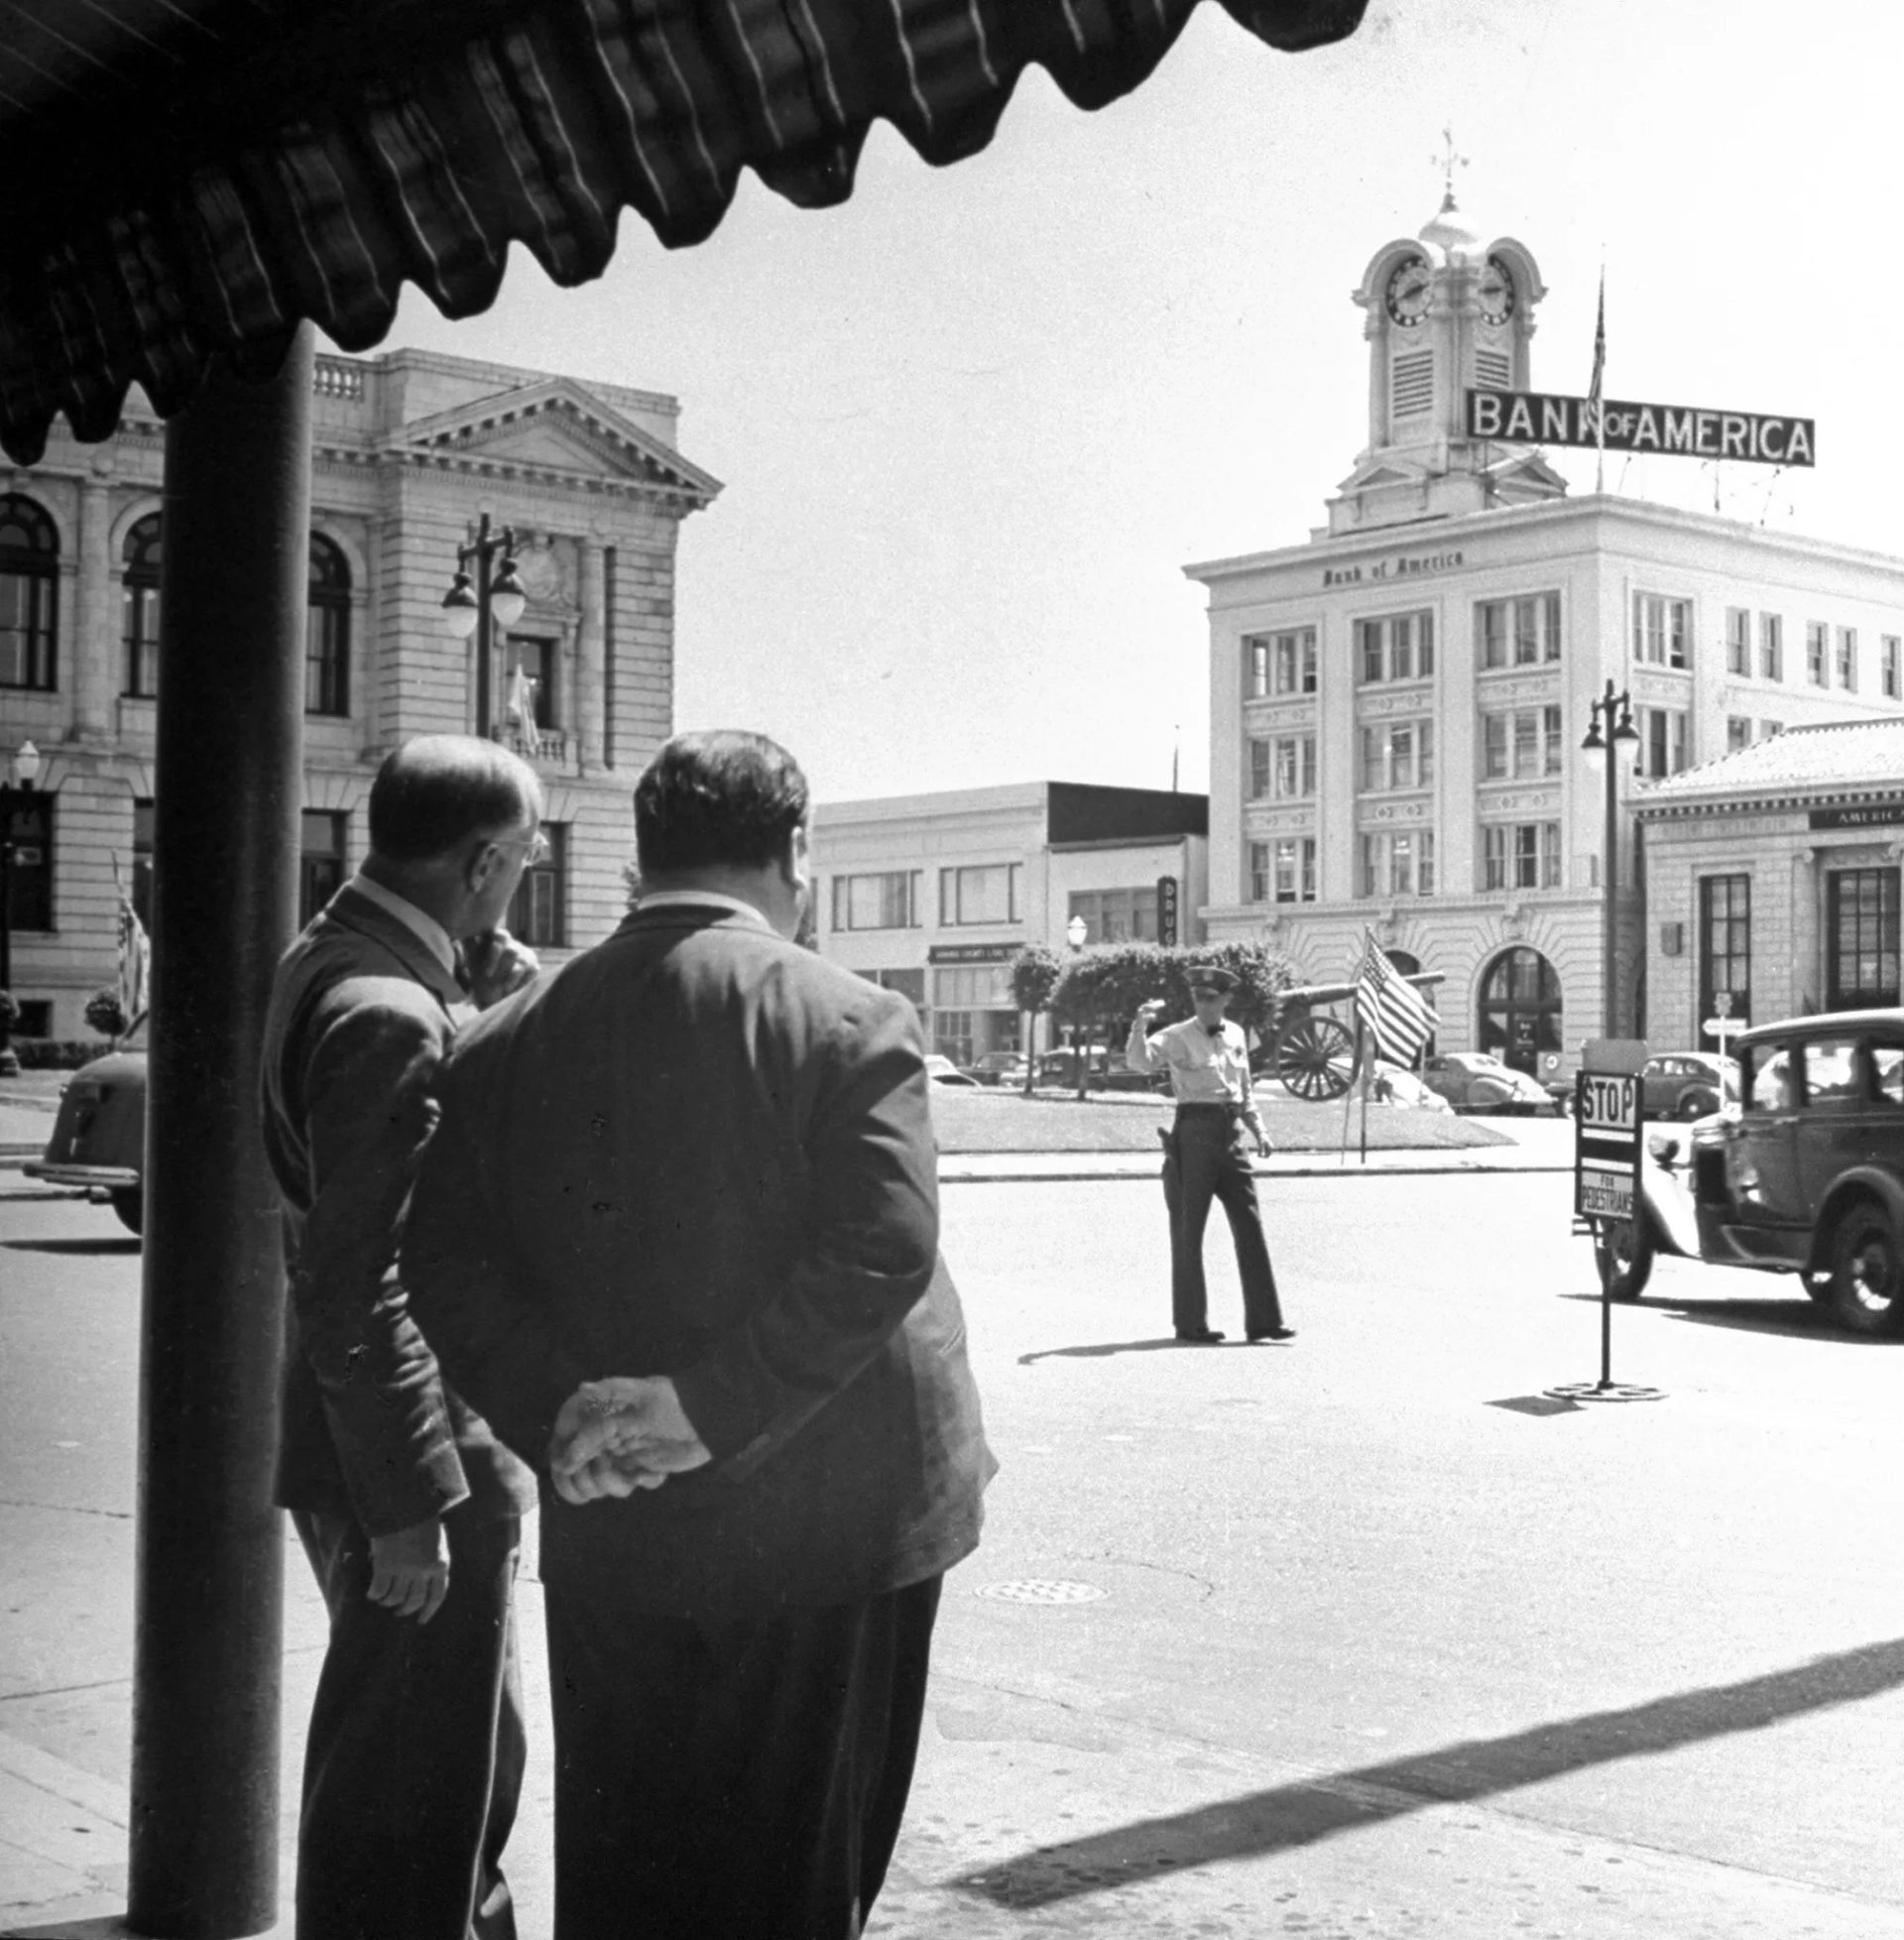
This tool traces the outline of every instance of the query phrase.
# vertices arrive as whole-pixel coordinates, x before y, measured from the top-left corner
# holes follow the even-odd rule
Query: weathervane
[[[1452,206],[1454,202],[1454,179],[1456,168],[1469,166],[1470,158],[1457,154],[1451,124],[1443,128],[1444,153],[1429,158],[1434,165],[1440,167],[1444,175],[1445,205]]]

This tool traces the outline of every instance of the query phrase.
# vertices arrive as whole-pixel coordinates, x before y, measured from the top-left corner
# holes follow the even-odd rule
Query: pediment
[[[572,379],[550,378],[414,422],[393,435],[393,447],[447,462],[468,461],[505,470],[514,468],[649,486],[707,503],[722,489],[720,482]]]
[[[1368,463],[1358,467],[1338,488],[1341,492],[1359,492],[1390,486],[1408,486],[1418,484],[1426,474],[1426,466],[1411,466],[1384,459]]]

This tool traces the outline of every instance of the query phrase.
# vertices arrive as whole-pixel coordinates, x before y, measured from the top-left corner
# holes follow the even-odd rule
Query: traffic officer
[[[1250,1160],[1243,1139],[1247,1129],[1259,1155],[1272,1151],[1253,1101],[1245,1031],[1224,1016],[1237,977],[1219,966],[1195,966],[1189,975],[1195,1016],[1149,1035],[1149,1024],[1165,1004],[1155,999],[1138,1008],[1127,1045],[1127,1065],[1137,1073],[1167,1067],[1176,1103],[1175,1125],[1160,1135],[1164,1146],[1163,1182],[1172,1250],[1172,1309],[1176,1340],[1188,1344],[1216,1344],[1226,1336],[1208,1325],[1203,1240],[1213,1195],[1222,1202],[1231,1227],[1243,1288],[1246,1334],[1250,1342],[1293,1340],[1295,1331],[1284,1324],[1262,1228]]]

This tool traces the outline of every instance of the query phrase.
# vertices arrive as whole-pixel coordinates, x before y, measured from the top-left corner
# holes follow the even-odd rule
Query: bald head
[[[416,738],[388,756],[377,774],[369,799],[369,831],[373,855],[407,868],[452,858],[474,838],[507,834],[540,820],[540,786],[529,764],[492,741],[477,737],[440,735]]]

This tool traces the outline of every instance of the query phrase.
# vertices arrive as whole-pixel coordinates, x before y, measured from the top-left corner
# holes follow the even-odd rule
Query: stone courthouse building
[[[544,782],[551,855],[525,883],[511,921],[549,960],[602,937],[624,910],[633,780],[671,728],[675,552],[680,520],[709,503],[721,487],[676,449],[676,401],[642,391],[410,350],[366,358],[320,355],[315,370],[309,612],[305,664],[301,914],[308,916],[364,856],[368,787],[384,754],[416,734],[476,728],[475,643],[446,630],[441,603],[479,516],[513,530],[527,608],[497,641],[492,679],[494,733],[534,762]],[[83,1035],[86,998],[114,982],[118,881],[148,900],[157,687],[163,428],[135,392],[112,438],[88,446],[57,430],[41,464],[0,471],[0,766],[30,740],[41,754],[40,794],[14,811],[10,907],[14,994],[23,1006],[20,1034]],[[242,643],[193,643],[209,653],[242,651]]]
[[[1187,567],[1208,588],[1212,717],[1208,924],[1211,937],[1266,937],[1288,953],[1304,981],[1342,978],[1368,927],[1409,965],[1440,973],[1441,1046],[1493,1048],[1526,1068],[1602,1033],[1606,774],[1580,747],[1606,685],[1629,694],[1639,743],[1619,769],[1617,1031],[1639,1029],[1662,1046],[1683,1045],[1693,1013],[1679,995],[1661,1012],[1643,897],[1658,892],[1658,866],[1635,869],[1632,813],[1678,776],[1802,724],[1894,717],[1904,705],[1904,559],[1606,493],[1572,497],[1540,448],[1468,436],[1465,392],[1533,390],[1532,339],[1545,286],[1526,245],[1471,226],[1449,197],[1433,222],[1376,250],[1354,293],[1369,352],[1367,444],[1306,543]],[[1694,934],[1683,883],[1667,920]],[[1825,998],[1830,982],[1813,979],[1791,993]],[[1753,1015],[1767,997],[1763,944]],[[1680,824],[1648,821],[1668,841]]]

